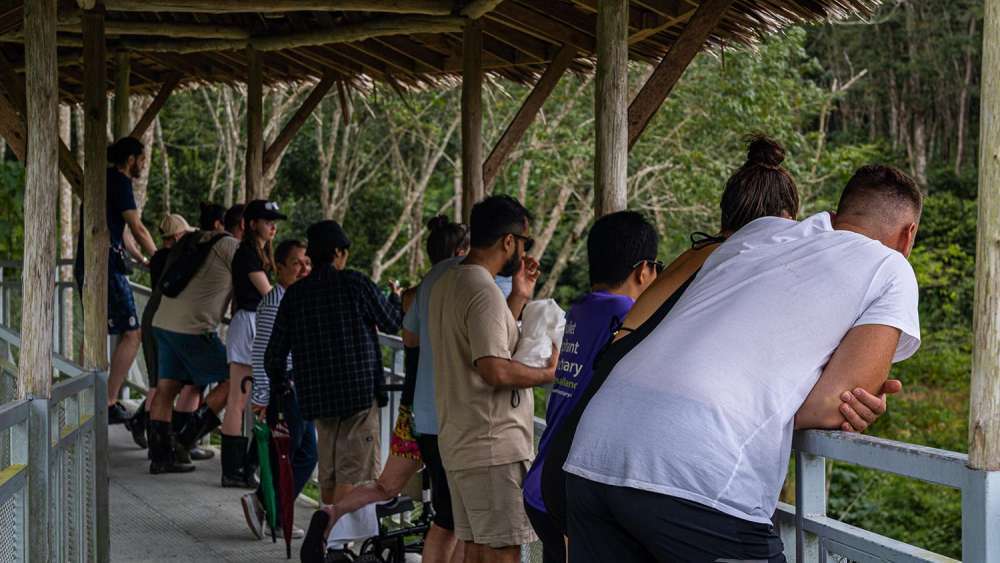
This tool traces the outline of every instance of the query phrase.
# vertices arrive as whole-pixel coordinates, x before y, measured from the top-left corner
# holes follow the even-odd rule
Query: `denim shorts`
[[[185,334],[154,327],[157,345],[159,378],[180,381],[202,386],[224,381],[229,378],[226,350],[216,333],[193,334]]]

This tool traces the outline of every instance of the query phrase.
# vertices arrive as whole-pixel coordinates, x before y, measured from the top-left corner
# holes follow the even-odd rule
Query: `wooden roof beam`
[[[452,0],[104,0],[105,8],[111,12],[173,12],[218,14],[235,13],[275,13],[305,11],[328,12],[332,11],[349,12],[381,12],[402,14],[447,15],[452,14],[453,4]]]
[[[478,19],[482,17],[492,10],[504,0],[471,0],[461,11],[462,15],[471,19]]]
[[[483,180],[486,193],[490,192],[500,171],[511,152],[519,143],[530,126],[534,121],[543,105],[554,89],[576,55],[577,51],[574,47],[566,45],[561,48],[553,61],[541,76],[496,144],[483,165]]]
[[[574,29],[535,11],[513,2],[506,2],[499,5],[488,17],[495,19],[499,19],[507,25],[553,43],[567,44],[572,45],[580,50],[592,53],[596,51],[596,39],[591,35]]]
[[[357,41],[376,37],[406,35],[416,33],[456,33],[462,31],[467,19],[458,17],[396,16],[343,25],[329,29],[300,33],[255,37],[250,40],[256,50],[267,51],[313,45],[319,45]]]
[[[696,11],[681,34],[673,44],[631,103],[628,109],[628,145],[631,149],[685,70],[700,51],[712,32],[723,18],[727,10],[736,0],[706,0]]]
[[[106,36],[132,35],[149,36],[180,37],[206,39],[249,39],[251,33],[247,29],[237,26],[193,23],[159,22],[131,21],[107,21],[106,26]],[[59,31],[79,33],[79,24],[59,25]]]
[[[175,74],[170,77],[165,81],[156,95],[144,112],[133,128],[129,136],[135,138],[141,138],[148,128],[153,122],[156,116],[162,108],[173,91],[177,87],[181,80],[181,75]]]
[[[268,175],[282,153],[283,153],[312,113],[331,89],[335,82],[335,76],[331,73],[325,75],[312,91],[296,112],[289,120],[275,139],[266,149],[263,156],[263,175]]]

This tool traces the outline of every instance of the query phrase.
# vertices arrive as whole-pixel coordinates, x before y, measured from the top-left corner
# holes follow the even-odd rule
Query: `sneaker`
[[[116,403],[108,407],[108,425],[125,424],[130,419],[130,415],[124,406],[119,402]]]
[[[265,513],[264,508],[255,493],[247,493],[241,497],[241,502],[246,522],[251,531],[257,539],[264,539],[264,527]]]
[[[305,537],[305,530],[297,526],[293,525],[291,535],[291,539],[301,539]],[[280,526],[276,528],[275,533],[276,537],[280,538],[284,537]]]

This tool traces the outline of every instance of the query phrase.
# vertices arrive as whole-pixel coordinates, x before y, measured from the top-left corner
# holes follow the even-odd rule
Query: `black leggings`
[[[785,562],[782,543],[771,525],[752,522],[731,516],[697,503],[665,495],[628,488],[604,485],[569,474],[567,478],[567,487],[570,563],[644,563],[711,562],[722,560]]]
[[[537,510],[525,502],[524,508],[531,524],[543,547],[543,563],[566,563],[566,545],[564,535],[556,520],[550,514]]]

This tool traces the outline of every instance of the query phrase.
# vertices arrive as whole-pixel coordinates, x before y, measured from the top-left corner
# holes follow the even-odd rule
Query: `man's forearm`
[[[488,365],[484,364],[477,369],[486,382],[497,387],[530,388],[551,383],[554,379],[553,372],[545,368],[534,368],[516,361],[491,358]]]
[[[529,296],[520,295],[513,292],[507,298],[508,307],[511,311],[513,316],[516,320],[520,318],[525,306],[530,300]]]

